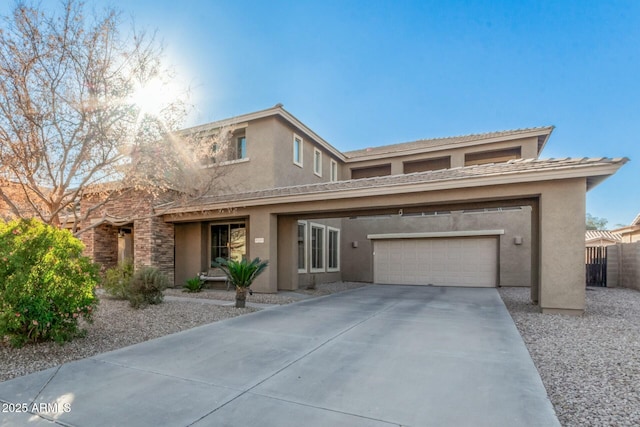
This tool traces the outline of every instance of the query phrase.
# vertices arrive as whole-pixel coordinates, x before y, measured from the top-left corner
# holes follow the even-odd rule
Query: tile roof
[[[554,128],[553,126],[548,126],[544,127],[538,127],[486,133],[440,138],[426,139],[410,142],[381,146],[351,151],[343,153],[347,159],[351,159],[365,156],[387,154],[412,150],[416,149],[438,147],[453,144],[457,144],[488,139],[500,138],[523,135],[530,133],[546,133],[550,134]]]
[[[585,235],[585,240],[586,242],[598,240],[603,239],[612,241],[621,242],[622,238],[620,234],[616,233],[606,230],[586,230]]]
[[[520,159],[499,163],[478,165],[433,171],[358,179],[274,188],[248,192],[207,196],[186,204],[169,208],[166,213],[206,210],[208,206],[212,206],[220,204],[290,196],[316,195],[345,192],[350,190],[367,189],[379,189],[414,184],[423,184],[458,181],[474,178],[495,177],[506,179],[526,173],[536,172],[575,171],[581,169],[589,169],[599,166],[612,167],[621,166],[629,159],[625,158],[567,158],[563,159]],[[591,173],[584,171],[582,176],[608,176],[614,172],[609,172],[598,174]]]

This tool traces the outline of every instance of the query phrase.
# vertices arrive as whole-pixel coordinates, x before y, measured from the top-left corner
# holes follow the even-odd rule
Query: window
[[[243,159],[247,158],[247,153],[246,136],[241,136],[236,138],[235,143],[230,144],[229,154],[228,159],[230,161]]]
[[[451,168],[451,163],[450,156],[446,157],[427,159],[405,162],[403,164],[403,173],[407,174],[412,173],[428,171],[432,171]]]
[[[379,165],[362,168],[357,168],[351,169],[351,179],[357,179],[373,177],[391,175],[391,164],[386,164],[382,165]]]
[[[336,161],[332,159],[330,162],[330,182],[334,182],[338,181],[338,166]]]
[[[246,228],[244,223],[230,223],[225,224],[212,224],[210,227],[210,239],[211,243],[210,262],[212,262],[219,257],[226,259],[231,259],[239,261],[246,255]]]
[[[293,145],[293,163],[301,167],[303,167],[303,139],[298,136],[294,134]]]
[[[298,243],[297,247],[298,255],[298,272],[303,273],[307,272],[307,223],[303,221],[298,221]]]
[[[339,271],[339,263],[340,241],[340,230],[328,226],[327,231],[327,271]]]
[[[314,173],[318,176],[322,176],[322,154],[318,149],[314,148]]]
[[[325,227],[321,225],[313,224],[311,226],[311,272],[320,272],[324,271],[325,252],[324,241]]]
[[[521,147],[515,147],[506,149],[471,153],[465,154],[465,166],[488,164],[489,163],[498,163],[521,158]]]

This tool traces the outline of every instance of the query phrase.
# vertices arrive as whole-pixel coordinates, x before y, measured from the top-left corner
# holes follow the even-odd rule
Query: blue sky
[[[137,27],[155,29],[182,80],[190,84],[196,108],[189,121],[190,126],[270,107],[279,103],[341,151],[428,138],[551,125],[557,126],[541,157],[628,157],[632,160],[616,174],[587,194],[587,212],[609,220],[609,225],[628,224],[640,211],[640,1],[510,1],[369,1],[128,0],[89,0],[88,5],[112,5],[134,18]]]

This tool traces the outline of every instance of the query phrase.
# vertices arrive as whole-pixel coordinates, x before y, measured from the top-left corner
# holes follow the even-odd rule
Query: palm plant
[[[250,287],[257,276],[263,272],[268,265],[268,260],[263,261],[258,258],[248,261],[245,257],[240,261],[229,260],[218,257],[212,264],[213,267],[220,268],[228,278],[230,284],[234,286],[236,290],[236,308],[244,308],[245,306],[247,292],[251,292]]]

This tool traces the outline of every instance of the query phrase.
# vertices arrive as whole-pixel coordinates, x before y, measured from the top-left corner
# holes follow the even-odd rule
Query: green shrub
[[[134,267],[132,261],[128,261],[106,270],[101,284],[104,290],[110,295],[118,299],[127,299],[131,281],[134,271]]]
[[[204,282],[199,276],[194,276],[196,277],[191,278],[186,281],[185,288],[182,292],[190,292],[192,293],[199,292],[202,290]]]
[[[144,267],[135,272],[131,280],[128,294],[128,298],[132,307],[137,308],[143,307],[149,304],[160,304],[163,300],[163,292],[168,286],[169,282],[166,275],[156,268],[152,267]]]
[[[86,257],[82,256],[83,244],[67,230],[61,230],[34,219],[30,220],[16,220],[9,222],[0,221],[0,338],[8,337],[13,346],[21,346],[27,342],[51,340],[62,342],[69,340],[83,332],[79,329],[78,321],[81,317],[90,322],[97,302],[94,291],[98,281],[98,268]]]

